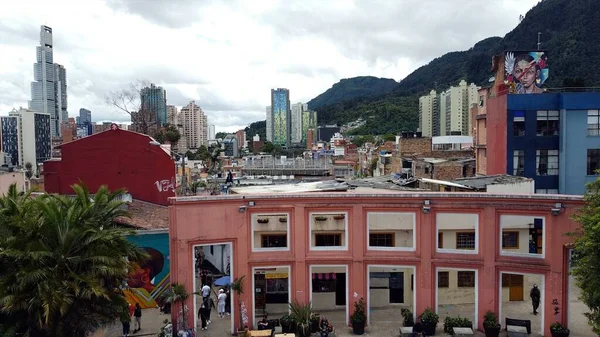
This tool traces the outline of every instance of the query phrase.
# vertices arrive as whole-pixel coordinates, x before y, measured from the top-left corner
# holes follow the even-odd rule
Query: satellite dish
[[[494,82],[495,81],[495,77],[490,77],[488,81],[490,82]]]

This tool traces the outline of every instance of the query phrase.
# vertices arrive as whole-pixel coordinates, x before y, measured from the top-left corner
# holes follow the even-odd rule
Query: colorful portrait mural
[[[139,303],[142,308],[152,308],[158,305],[157,301],[160,296],[168,287],[170,283],[169,241],[167,233],[142,234],[128,237],[128,240],[146,251],[150,258],[135,271],[130,274],[127,284],[129,288],[125,291],[128,302],[132,304]]]
[[[522,94],[543,93],[541,87],[548,78],[549,71],[547,67],[548,58],[546,52],[539,51],[533,52],[507,52],[505,55],[505,83],[509,88],[510,93]]]

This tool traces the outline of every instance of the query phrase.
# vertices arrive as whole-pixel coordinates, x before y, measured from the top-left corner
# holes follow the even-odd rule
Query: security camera
[[[240,213],[244,213],[246,210],[246,206],[239,206],[239,211]]]
[[[561,211],[561,209],[559,208],[552,208],[551,210],[551,214],[555,216],[559,215]]]

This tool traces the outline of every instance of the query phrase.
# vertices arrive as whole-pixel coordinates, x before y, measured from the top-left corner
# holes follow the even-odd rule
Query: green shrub
[[[458,317],[456,318],[450,317],[446,317],[444,321],[444,332],[452,335],[453,333],[453,328],[458,327],[469,328],[473,328],[473,324],[469,319],[465,318]]]

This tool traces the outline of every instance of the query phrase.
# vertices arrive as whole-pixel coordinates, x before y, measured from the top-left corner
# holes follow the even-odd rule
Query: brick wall
[[[465,162],[447,162],[435,164],[431,164],[423,161],[413,161],[413,175],[418,178],[427,178],[441,180],[452,180],[465,177],[470,177],[475,176],[475,170],[476,164],[475,160]],[[465,172],[463,171],[463,167],[465,167]]]
[[[432,138],[399,138],[399,153],[402,155],[416,153],[420,153],[431,152],[432,146]]]

